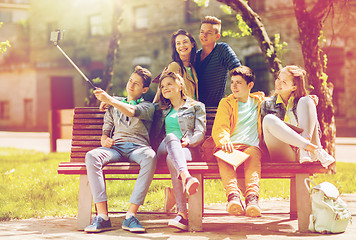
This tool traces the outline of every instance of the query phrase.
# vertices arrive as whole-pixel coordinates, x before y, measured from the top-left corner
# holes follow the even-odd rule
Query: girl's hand
[[[189,146],[189,139],[187,138],[182,138],[181,140],[181,144],[182,148]]]
[[[162,70],[162,75],[168,74],[169,72],[168,71],[168,67],[165,67],[163,71]]]

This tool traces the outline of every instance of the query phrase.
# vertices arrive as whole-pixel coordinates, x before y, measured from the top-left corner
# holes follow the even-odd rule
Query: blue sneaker
[[[142,226],[138,219],[134,216],[133,216],[128,219],[125,219],[122,225],[122,229],[126,230],[131,232],[140,233],[146,232],[145,228]]]
[[[110,219],[107,220],[107,221],[103,219],[103,218],[99,216],[95,216],[92,221],[91,225],[87,226],[84,230],[85,232],[90,233],[96,233],[101,232],[106,230],[110,230],[112,228]]]

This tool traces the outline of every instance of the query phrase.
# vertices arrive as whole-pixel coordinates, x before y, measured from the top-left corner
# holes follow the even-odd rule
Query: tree
[[[225,4],[231,8],[238,13],[240,13],[244,22],[246,22],[248,26],[251,30],[253,35],[256,39],[268,64],[268,69],[272,74],[274,78],[277,78],[277,73],[282,67],[280,59],[278,58],[276,49],[274,44],[270,38],[265,28],[259,15],[248,5],[247,1],[241,0],[217,0],[217,1]]]
[[[319,98],[319,103],[317,107],[318,111],[318,117],[321,127],[322,133],[322,137],[321,141],[323,146],[327,149],[330,154],[335,155],[335,139],[336,133],[334,113],[332,98],[333,87],[331,83],[327,84],[326,65],[323,60],[327,57],[323,52],[320,45],[319,40],[321,36],[324,23],[327,17],[329,12],[334,6],[337,0],[319,0],[311,6],[311,4],[306,4],[305,0],[293,0],[294,9],[299,31],[300,41],[306,70],[309,82],[314,87],[312,93],[317,95]]]
[[[300,42],[302,49],[303,56],[308,79],[313,88],[312,94],[319,96],[319,103],[317,108],[319,121],[321,126],[322,134],[321,142],[323,146],[330,154],[335,155],[335,138],[336,132],[334,114],[332,99],[332,84],[327,84],[327,75],[325,74],[326,66],[323,52],[319,42],[320,37],[325,20],[329,12],[337,1],[344,1],[342,0],[319,0],[315,2],[313,6],[307,5],[305,0],[293,0],[294,8],[299,30]],[[243,19],[248,25],[252,29],[252,33],[258,42],[268,62],[271,73],[275,73],[281,68],[280,61],[274,55],[275,51],[274,47],[271,43],[259,16],[248,5],[247,1],[243,0],[216,0],[219,2],[226,4],[241,15]]]
[[[114,4],[112,18],[111,30],[111,34],[109,42],[108,52],[107,53],[105,67],[102,79],[98,80],[94,80],[99,83],[99,87],[107,91],[112,87],[112,81],[114,69],[114,65],[118,54],[119,44],[119,40],[121,36],[119,29],[119,25],[122,19],[121,17],[123,5],[123,1],[119,0],[114,0],[113,3]],[[98,102],[92,92],[89,98],[89,106],[96,106]]]

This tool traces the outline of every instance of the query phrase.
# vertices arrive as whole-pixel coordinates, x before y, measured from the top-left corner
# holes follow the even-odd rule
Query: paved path
[[[71,217],[59,218],[54,218],[34,219],[0,222],[0,239],[8,240],[17,239],[25,240],[44,239],[64,239],[109,240],[113,239],[120,240],[146,240],[150,239],[155,240],[227,240],[234,239],[263,240],[294,240],[298,239],[309,240],[350,240],[355,239],[356,233],[356,224],[349,225],[345,233],[324,235],[315,233],[300,233],[296,231],[297,227],[297,220],[289,220],[289,216],[287,213],[289,209],[289,202],[284,200],[269,200],[260,202],[263,212],[263,216],[259,218],[251,218],[243,216],[239,217],[229,216],[226,214],[224,205],[207,206],[206,211],[210,214],[204,217],[203,224],[204,232],[181,232],[167,226],[167,222],[172,217],[165,214],[157,215],[137,215],[141,222],[146,227],[147,233],[141,234],[136,234],[125,231],[121,229],[121,225],[124,218],[123,214],[110,215],[114,229],[113,230],[97,234],[87,234],[81,231],[76,231],[76,219]],[[349,207],[355,218],[356,214],[356,194],[349,194],[341,197],[347,202]]]
[[[0,132],[0,147],[11,147],[29,149],[33,149],[44,152],[48,153],[50,150],[49,137],[49,133],[45,132],[36,133],[28,132],[23,133],[21,132]],[[336,138],[336,160],[339,162],[352,162],[356,163],[356,137],[354,138]],[[57,140],[57,146],[58,152],[70,152],[70,140]]]

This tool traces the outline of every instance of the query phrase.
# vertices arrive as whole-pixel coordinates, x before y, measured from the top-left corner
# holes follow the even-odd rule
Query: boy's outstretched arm
[[[126,103],[120,101],[111,96],[103,90],[99,88],[93,91],[93,92],[97,99],[109,105],[111,105],[116,108],[127,117],[133,117],[135,114],[135,107]]]

